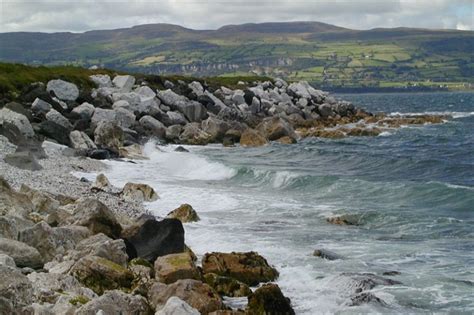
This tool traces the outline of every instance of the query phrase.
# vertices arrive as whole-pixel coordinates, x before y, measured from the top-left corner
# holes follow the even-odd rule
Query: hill
[[[216,30],[194,30],[171,24],[151,24],[113,30],[102,30],[79,33],[31,33],[25,32],[0,34],[0,61],[47,65],[74,65],[86,67],[94,65],[118,70],[154,74],[177,74],[197,76],[239,76],[252,74],[284,77],[293,80],[307,80],[327,89],[374,88],[438,87],[455,89],[471,87],[474,82],[474,31],[416,29],[408,28],[353,30],[317,22],[289,22],[234,25],[224,26]]]

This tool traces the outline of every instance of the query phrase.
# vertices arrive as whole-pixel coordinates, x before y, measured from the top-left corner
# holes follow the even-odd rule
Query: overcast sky
[[[214,1],[198,0],[138,0],[134,1],[114,0],[29,0],[0,0],[0,32],[23,31],[40,31],[49,32],[66,31],[79,32],[96,29],[111,29],[151,23],[171,23],[197,29],[214,29],[223,25],[253,22],[286,21],[319,21],[355,29],[368,29],[378,27],[396,27],[400,26],[445,29],[473,30],[473,0],[328,0],[324,1],[314,0],[221,0]]]

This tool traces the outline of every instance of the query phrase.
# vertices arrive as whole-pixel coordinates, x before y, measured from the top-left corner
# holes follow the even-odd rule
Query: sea
[[[153,186],[160,196],[159,200],[145,205],[155,215],[162,217],[185,202],[192,205],[201,218],[200,222],[185,224],[185,241],[199,257],[208,252],[257,251],[279,270],[280,276],[276,282],[290,299],[297,314],[474,314],[474,93],[444,93],[348,94],[335,95],[373,112],[384,112],[390,114],[445,114],[453,117],[442,124],[403,127],[386,131],[376,137],[352,137],[341,139],[306,138],[293,145],[273,144],[260,148],[223,147],[218,145],[198,146],[184,146],[191,152],[174,152],[175,146],[149,142],[144,148],[149,160],[134,162],[108,161],[109,169],[105,173],[113,185],[120,186],[128,182],[142,182]],[[395,280],[398,284],[374,286],[369,292],[381,300],[353,306],[352,300],[357,284],[353,278],[367,273]],[[347,226],[329,224],[325,219],[338,215],[351,215],[360,224]],[[342,259],[328,260],[313,256],[314,249],[323,249],[336,253]],[[226,299],[226,303],[235,307],[245,305],[246,298]]]

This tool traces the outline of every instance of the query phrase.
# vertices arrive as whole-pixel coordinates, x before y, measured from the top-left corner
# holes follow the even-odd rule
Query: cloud
[[[224,0],[209,1],[203,0],[134,0],[130,1],[120,0],[0,0],[0,32],[17,31],[44,31],[48,32],[67,31],[78,32],[95,29],[110,29],[150,23],[171,23],[199,29],[214,29],[226,24],[239,24],[253,22],[284,21],[319,21],[355,29],[366,29],[378,27],[396,27],[401,26],[430,28],[473,29],[473,3],[469,0],[342,0]]]

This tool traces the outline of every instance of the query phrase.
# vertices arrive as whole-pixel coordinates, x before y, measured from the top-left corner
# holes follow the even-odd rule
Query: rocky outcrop
[[[169,213],[168,212],[167,218],[172,218],[180,220],[182,223],[195,222],[199,221],[200,219],[198,215],[191,205],[187,204],[184,204],[174,210]]]
[[[253,294],[249,296],[248,300],[248,304],[247,313],[250,315],[263,315],[267,314],[284,315],[289,315],[296,314],[292,307],[290,300],[283,295],[278,285],[274,284],[265,284],[258,288]]]

